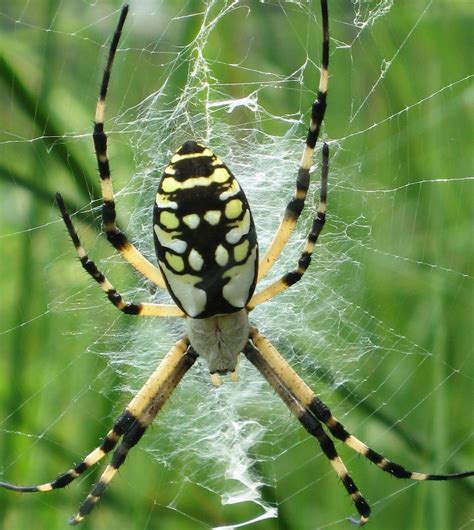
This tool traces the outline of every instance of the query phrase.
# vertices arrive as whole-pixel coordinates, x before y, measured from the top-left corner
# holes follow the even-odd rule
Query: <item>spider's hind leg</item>
[[[268,340],[258,333],[256,329],[252,327],[249,342],[243,352],[249,360],[261,373],[278,394],[291,411],[297,418],[308,433],[316,439],[319,445],[350,496],[355,507],[359,514],[359,519],[349,519],[352,523],[362,526],[369,520],[371,510],[369,505],[362,495],[349,473],[342,460],[339,456],[332,440],[325,432],[321,422],[306,405],[300,396],[299,390],[306,385],[278,353]]]
[[[79,523],[93,510],[120,467],[124,462],[129,452],[140,440],[148,428],[169,398],[187,371],[192,367],[198,356],[194,349],[190,346],[186,337],[177,342],[126,408],[126,412],[135,419],[128,429],[124,434],[121,442],[113,454],[110,464],[106,467],[99,480],[82,503],[77,513],[69,520],[69,524],[75,525]]]
[[[0,482],[0,487],[19,492],[45,492],[65,487],[109,453],[115,449],[110,464],[106,467],[99,480],[80,507],[78,513],[69,520],[70,524],[76,524],[82,521],[92,510],[100,499],[109,484],[126,458],[130,449],[137,444],[147,429],[166,402],[187,371],[191,368],[197,357],[196,352],[190,347],[187,339],[183,338],[174,345],[154,372],[126,408],[104,439],[101,445],[88,454],[80,463],[60,475],[51,482],[33,486],[20,486],[6,482]]]
[[[322,431],[322,425],[326,426],[330,433],[337,439],[342,441],[353,450],[377,465],[379,468],[397,478],[421,481],[427,480],[434,481],[459,479],[474,476],[474,471],[469,471],[447,474],[432,474],[410,471],[399,464],[391,461],[369,447],[347,431],[343,425],[334,417],[329,409],[314,393],[283,358],[270,342],[254,328],[251,327],[249,344],[244,352],[247,357],[259,370],[273,387],[310,434],[316,437],[322,449],[350,495],[360,515],[360,521],[356,521],[359,525],[367,522],[370,508],[351,479],[344,465],[337,455],[332,440]]]
[[[353,450],[366,458],[384,471],[399,479],[407,479],[419,481],[429,480],[434,481],[459,479],[474,476],[474,470],[462,472],[446,474],[432,474],[419,472],[409,471],[399,464],[393,462],[371,448],[347,431],[345,427],[333,416],[330,410],[322,400],[313,394],[311,401],[308,406],[309,410],[317,417],[319,421],[323,422],[334,437],[342,441]]]
[[[31,486],[21,486],[6,482],[0,482],[0,487],[21,493],[28,492],[45,492],[66,487],[88,469],[97,463],[108,453],[114,449],[125,430],[127,419],[122,415],[107,434],[100,445],[92,451],[76,465],[65,472],[60,474],[52,482]]]

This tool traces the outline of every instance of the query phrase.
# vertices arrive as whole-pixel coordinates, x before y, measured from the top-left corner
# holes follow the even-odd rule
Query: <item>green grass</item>
[[[327,288],[344,296],[360,335],[351,341],[355,327],[345,326],[346,315],[327,324],[337,335],[331,345],[372,343],[367,354],[344,371],[349,379],[336,389],[333,359],[319,356],[319,345],[297,342],[297,355],[312,357],[299,367],[349,428],[389,457],[417,470],[442,472],[473,468],[472,419],[473,343],[473,189],[472,119],[471,10],[466,2],[397,2],[389,13],[358,35],[351,3],[331,3],[331,82],[325,134],[341,147],[332,147],[329,225],[322,241],[330,254],[344,251],[347,258],[334,268]],[[0,289],[0,477],[23,484],[49,480],[97,444],[126,399],[118,389],[128,378],[111,367],[101,352],[119,350],[120,335],[136,324],[118,316],[79,268],[53,202],[54,191],[63,191],[72,211],[79,211],[81,236],[98,261],[112,252],[102,241],[90,200],[99,198],[90,130],[104,54],[119,2],[96,2],[91,5],[41,0],[22,9],[14,5],[0,8]],[[207,529],[259,516],[258,506],[245,503],[222,507],[219,497],[198,484],[182,482],[179,460],[170,468],[137,447],[85,528]],[[309,16],[287,3],[284,10],[249,1],[251,12],[241,9],[219,22],[205,50],[214,72],[234,98],[248,95],[253,86],[238,83],[263,82],[266,70],[287,76],[309,56],[319,61],[320,27],[308,33]],[[274,426],[260,409],[260,421],[271,426],[256,451],[266,457],[253,471],[263,477],[265,498],[279,503],[279,518],[252,524],[256,530],[307,530],[321,527],[348,528],[344,518],[353,513],[352,505],[314,443],[300,430]],[[383,474],[342,448],[341,453],[374,510],[372,528],[449,530],[468,527],[473,518],[473,481],[421,484],[411,487]],[[190,42],[200,27],[201,17],[184,18],[159,38],[171,15],[201,12],[201,2],[156,4],[153,16],[142,19],[131,17],[126,35],[126,53],[118,53],[108,108],[111,117],[121,114],[160,86],[168,52]],[[0,490],[0,529],[63,529],[95,478],[90,474],[64,491],[28,496]],[[306,69],[303,90],[281,89],[263,91],[259,102],[276,116],[308,109],[318,72]],[[110,142],[116,190],[127,184],[136,164],[128,138],[115,122]],[[166,89],[166,101],[174,101],[187,76],[187,62],[175,67]],[[148,436],[148,444],[164,451],[176,441],[160,442],[158,426]],[[135,276],[112,272],[119,285],[135,285]],[[243,123],[252,115],[243,111],[219,117]],[[306,307],[307,327],[318,331],[320,320]],[[384,78],[375,86],[383,59],[394,58]],[[266,133],[284,133],[281,123],[265,123]],[[245,70],[227,67],[245,57]],[[368,94],[369,98],[353,120],[349,120]],[[98,323],[114,330],[104,337]],[[122,224],[128,220],[122,198]],[[103,315],[90,317],[90,306]],[[172,415],[175,401],[164,412]],[[281,348],[289,344],[280,336]]]

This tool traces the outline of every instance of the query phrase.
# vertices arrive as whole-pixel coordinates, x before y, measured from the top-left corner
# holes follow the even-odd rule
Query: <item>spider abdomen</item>
[[[153,218],[155,247],[158,260],[169,291],[176,304],[189,316],[195,318],[204,318],[236,312],[244,308],[254,292],[258,260],[258,249],[255,227],[246,197],[234,176],[216,155],[208,148],[193,141],[187,141],[173,156],[160,181],[156,198]]]

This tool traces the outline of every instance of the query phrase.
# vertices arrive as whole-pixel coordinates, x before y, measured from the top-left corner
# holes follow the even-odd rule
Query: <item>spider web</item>
[[[331,54],[328,111],[322,135],[331,148],[328,222],[308,272],[299,284],[253,312],[252,319],[351,431],[390,458],[414,470],[442,472],[472,468],[472,456],[473,304],[473,221],[472,132],[467,115],[472,99],[472,67],[459,50],[467,50],[469,4],[419,1],[409,9],[389,1],[330,3]],[[25,482],[46,481],[91,450],[181,332],[179,321],[143,320],[131,323],[115,313],[88,278],[81,278],[51,201],[41,216],[38,192],[24,189],[15,171],[40,170],[50,190],[65,189],[79,213],[96,222],[100,215],[100,200],[85,201],[54,157],[63,145],[80,153],[85,168],[94,168],[88,119],[92,114],[105,52],[118,14],[116,3],[104,1],[78,3],[67,1],[0,7],[0,22],[6,30],[0,42],[6,51],[17,45],[28,57],[28,71],[37,99],[48,96],[50,120],[60,115],[64,128],[54,136],[45,124],[40,135],[17,109],[12,75],[0,101],[7,114],[0,135],[4,166],[0,241],[5,282],[1,334],[7,349],[23,352],[20,360],[5,360],[1,430],[5,443],[1,477]],[[191,137],[204,141],[227,163],[244,188],[254,214],[261,248],[266,249],[291,194],[319,73],[321,35],[319,3],[293,1],[216,1],[200,2],[133,2],[113,71],[106,123],[119,216],[127,235],[152,262],[151,206],[160,172],[180,143]],[[243,361],[239,382],[213,389],[202,361],[187,375],[154,426],[131,455],[92,517],[94,529],[123,524],[130,508],[137,528],[173,527],[188,528],[343,528],[354,509],[314,441],[309,438],[255,370]],[[374,509],[374,524],[388,528],[470,528],[474,513],[468,501],[473,483],[413,484],[394,480],[337,445],[352,475]],[[102,244],[98,234],[78,224],[85,248],[127,299],[167,301],[167,296],[127,272],[128,267]],[[19,525],[22,509],[52,518],[47,527],[59,528],[95,479],[88,475],[60,494],[9,501],[4,517]],[[318,147],[307,208],[292,239],[264,284],[295,266],[317,204],[320,152]],[[46,282],[44,295],[16,308],[17,291],[35,281]],[[65,46],[54,62],[56,75],[41,84],[41,69],[49,63],[51,38],[61,39]],[[12,266],[27,251],[37,272]],[[77,59],[79,78],[85,72],[80,89],[71,72]],[[14,398],[8,397],[13,381],[19,381]],[[21,156],[34,158],[36,165],[22,164]],[[33,253],[22,241],[36,239]],[[35,332],[45,339],[39,344],[32,342]],[[18,319],[8,316],[14,306]]]

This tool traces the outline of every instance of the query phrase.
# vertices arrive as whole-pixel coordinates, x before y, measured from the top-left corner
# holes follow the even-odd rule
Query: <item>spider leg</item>
[[[125,460],[130,449],[137,444],[147,429],[168,399],[185,374],[193,365],[198,355],[189,345],[189,341],[186,339],[178,341],[167,356],[128,406],[126,410],[135,418],[131,427],[124,435],[120,444],[115,451],[109,464],[105,469],[97,483],[80,506],[77,514],[69,520],[69,524],[74,525],[79,523],[91,512],[102,496],[104,492]]]
[[[137,443],[170,396],[184,375],[195,362],[197,355],[189,345],[189,341],[185,338],[180,340],[173,346],[155,371],[128,405],[104,439],[101,444],[90,453],[78,464],[60,475],[52,482],[33,486],[19,486],[5,482],[0,482],[0,487],[20,492],[44,492],[65,487],[116,447],[121,437],[122,441],[118,446],[109,464],[91,493],[81,505],[78,514],[69,520],[71,524],[77,524],[92,510],[127,455],[129,449]]]
[[[251,327],[250,338],[258,352],[257,361],[263,368],[258,365],[254,361],[255,354],[251,350],[250,355],[245,352],[250,361],[255,364],[265,377],[267,376],[264,370],[272,372],[272,377],[277,378],[284,391],[290,393],[304,409],[306,414],[309,414],[318,421],[324,424],[333,436],[342,441],[353,450],[377,465],[379,468],[397,478],[421,481],[428,480],[451,480],[474,476],[474,470],[449,474],[432,474],[409,471],[402,466],[384,457],[351,434],[344,427],[332,414],[329,408],[314,393],[283,358],[268,340],[255,329]],[[277,390],[281,396],[280,390]]]
[[[103,201],[102,212],[103,227],[108,240],[121,255],[138,271],[161,288],[166,288],[165,283],[160,270],[142,255],[129,241],[124,233],[116,224],[116,211],[107,148],[107,136],[104,129],[105,102],[113,63],[123,27],[128,11],[128,5],[124,5],[122,9],[118,24],[114,33],[101,85],[99,96],[96,107],[93,135],[93,139],[98,166],[98,170],[101,182],[101,188]]]
[[[328,145],[324,142],[323,149],[322,159],[321,182],[320,197],[318,209],[314,218],[311,231],[308,235],[306,241],[303,251],[299,259],[297,268],[292,271],[287,273],[278,280],[272,283],[264,289],[253,296],[247,305],[249,311],[258,305],[269,300],[281,292],[285,290],[300,280],[308,268],[310,264],[313,251],[325,223],[326,212],[329,150]]]
[[[107,296],[110,302],[122,312],[129,315],[152,316],[166,317],[170,316],[177,317],[181,317],[185,315],[178,306],[171,304],[161,304],[128,302],[124,300],[105,276],[88,256],[80,241],[79,237],[65,206],[62,196],[57,192],[56,198],[61,214],[73,243],[82,266],[94,279],[99,285],[102,290]]]
[[[124,433],[128,424],[130,423],[130,418],[125,413],[114,423],[113,427],[104,438],[101,444],[92,451],[76,465],[65,472],[61,473],[52,482],[31,486],[20,486],[6,482],[0,482],[0,487],[19,492],[46,492],[55,489],[64,488],[88,469],[97,463],[108,453],[115,448],[119,440]]]
[[[297,418],[308,433],[316,439],[329,462],[343,484],[360,516],[359,520],[349,519],[360,526],[364,525],[368,521],[371,510],[369,505],[362,495],[337,452],[332,440],[325,432],[321,423],[300,399],[294,389],[285,382],[283,375],[284,370],[291,369],[289,365],[284,366],[285,361],[280,357],[281,362],[279,366],[269,360],[265,349],[271,348],[276,352],[271,344],[254,330],[254,335],[244,349],[244,353],[249,360],[261,373],[278,394],[291,411]],[[265,342],[261,350],[262,343],[257,346],[256,341],[259,337]]]
[[[332,414],[330,410],[324,402],[313,393],[311,402],[307,405],[309,409],[320,421],[324,423],[333,436],[342,441],[353,450],[363,456],[376,465],[381,469],[399,479],[407,479],[419,481],[430,480],[434,481],[443,480],[450,480],[464,478],[474,475],[474,470],[456,473],[444,474],[433,474],[410,471],[398,464],[391,461],[369,447],[364,443],[348,432],[345,428]]]
[[[267,251],[259,264],[258,281],[264,278],[277,259],[287,242],[295,227],[304,205],[310,181],[310,172],[316,143],[319,136],[321,125],[325,114],[329,72],[329,26],[327,0],[321,0],[322,21],[323,31],[322,58],[319,86],[317,96],[312,106],[311,119],[296,182],[296,190],[294,195],[287,205],[283,218]]]

